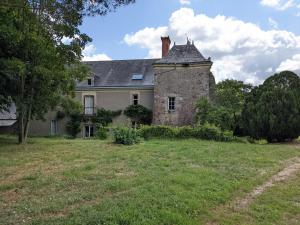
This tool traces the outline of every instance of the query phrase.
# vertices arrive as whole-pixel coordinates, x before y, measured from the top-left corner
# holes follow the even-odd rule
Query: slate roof
[[[124,60],[102,61],[98,61],[84,62],[91,67],[92,72],[94,76],[94,84],[92,87],[127,87],[154,87],[154,76],[153,63],[159,59],[139,59],[137,60]],[[87,81],[84,81],[77,84],[77,89],[92,88],[87,83]],[[143,74],[143,80],[133,80],[132,76],[136,74]]]
[[[204,63],[211,63],[211,60],[204,57],[195,46],[194,44],[189,42],[185,45],[174,45],[170,50],[166,56],[156,62],[156,64],[185,64]]]

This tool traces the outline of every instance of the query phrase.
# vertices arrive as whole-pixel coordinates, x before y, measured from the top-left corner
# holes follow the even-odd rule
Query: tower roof
[[[199,51],[195,46],[193,42],[191,44],[189,40],[186,45],[174,45],[170,50],[166,56],[156,62],[155,64],[186,64],[203,63],[207,63],[211,62],[210,58],[206,59]]]

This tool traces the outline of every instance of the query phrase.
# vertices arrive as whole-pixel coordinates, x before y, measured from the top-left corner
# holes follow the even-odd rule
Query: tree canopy
[[[296,138],[300,135],[300,78],[294,73],[289,71],[285,71],[274,75],[265,80],[265,82],[260,86],[255,88],[247,98],[244,107],[242,117],[248,134],[252,137],[256,139],[262,138],[266,139],[270,142],[278,141],[280,142],[290,140]]]
[[[85,16],[105,15],[109,12],[114,11],[117,7],[135,2],[132,0],[21,0],[11,0],[1,2],[0,11],[0,39],[1,43],[0,50],[0,109],[7,109],[11,103],[16,105],[19,128],[19,142],[22,143],[26,142],[30,119],[41,119],[48,111],[58,105],[62,97],[74,94],[74,90],[76,81],[82,79],[87,75],[89,71],[87,67],[81,63],[82,51],[87,43],[91,41],[90,37],[79,30]],[[71,42],[65,43],[64,38],[68,38]]]

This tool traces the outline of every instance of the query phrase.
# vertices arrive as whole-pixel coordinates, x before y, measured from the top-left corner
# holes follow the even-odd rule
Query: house
[[[10,134],[14,133],[17,128],[16,110],[16,106],[13,104],[12,104],[7,111],[0,111],[0,134]]]
[[[213,97],[215,82],[214,77],[211,71],[212,62],[210,58],[205,58],[195,46],[193,42],[188,41],[183,45],[175,45],[170,49],[171,42],[169,37],[162,37],[162,59],[154,59],[120,60],[86,62],[91,68],[93,76],[77,84],[76,91],[76,98],[84,107],[84,115],[89,118],[95,115],[97,108],[103,108],[111,110],[124,110],[129,104],[140,104],[152,110],[153,112],[153,123],[158,124],[179,126],[192,124],[194,120],[195,110],[195,103],[199,97],[204,96],[211,99]],[[30,135],[48,135],[65,134],[65,129],[66,119],[58,122],[55,111],[47,115],[46,121],[32,121],[30,129]],[[88,118],[83,126],[82,135],[86,138],[94,135],[94,125]],[[125,115],[121,115],[114,120],[114,124],[129,124],[129,120]]]

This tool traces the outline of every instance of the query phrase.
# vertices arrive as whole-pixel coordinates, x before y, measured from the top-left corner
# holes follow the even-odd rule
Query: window
[[[143,78],[143,74],[133,74],[132,76],[132,80],[142,80]]]
[[[50,133],[52,136],[57,135],[57,126],[58,128],[57,124],[57,120],[52,120],[50,126]]]
[[[90,77],[88,80],[88,85],[91,86],[92,84],[92,79]]]
[[[135,105],[138,105],[139,103],[139,95],[138,94],[134,94],[132,95],[133,103],[131,104]]]
[[[84,109],[85,115],[93,115],[94,113],[94,96],[84,96]]]
[[[87,138],[93,137],[94,135],[94,129],[93,125],[85,125],[85,135],[83,135]]]
[[[169,97],[168,100],[168,110],[170,111],[174,111],[175,109],[175,97]]]

